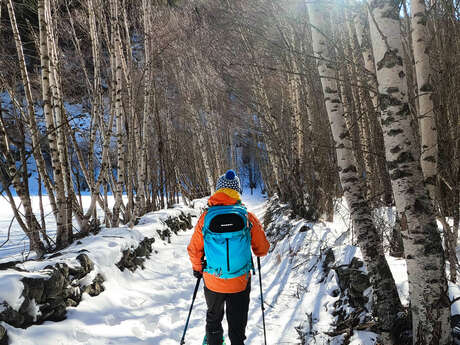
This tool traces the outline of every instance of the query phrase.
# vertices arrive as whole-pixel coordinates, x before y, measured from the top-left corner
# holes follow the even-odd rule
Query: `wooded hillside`
[[[253,0],[249,1],[51,0],[2,0],[0,8],[0,93],[0,179],[3,195],[9,199],[16,219],[30,240],[30,247],[39,255],[69,245],[76,236],[71,219],[78,220],[80,237],[99,225],[95,206],[103,208],[106,227],[130,224],[147,212],[212,193],[216,178],[230,167],[239,169],[248,189],[260,188],[288,203],[298,216],[313,221],[332,218],[336,198],[346,198],[353,220],[354,239],[362,250],[374,290],[374,307],[384,345],[393,343],[391,336],[403,310],[383,253],[404,256],[408,265],[414,344],[446,344],[450,342],[449,306],[446,278],[456,283],[460,193],[460,14],[457,0],[440,0],[404,2],[384,0],[354,1]],[[30,180],[38,178],[39,194],[50,199],[57,226],[57,238],[48,238],[43,219],[33,213],[30,198]],[[385,249],[384,239],[375,222],[374,211],[381,207],[396,206],[398,223]],[[83,209],[80,193],[91,193],[91,208]],[[108,195],[114,193],[115,206],[108,207]],[[448,278],[445,273],[445,256],[450,262]],[[12,195],[19,195],[22,205],[16,204]],[[437,219],[442,225],[442,238],[437,228]],[[77,103],[82,111],[72,110]]]

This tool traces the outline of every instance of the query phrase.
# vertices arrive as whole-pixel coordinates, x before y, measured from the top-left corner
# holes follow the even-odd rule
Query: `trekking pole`
[[[258,268],[259,272],[259,280],[260,290],[261,306],[263,323],[264,337],[264,341],[265,345],[267,345],[266,336],[265,320],[264,315],[264,310],[265,310],[263,298],[262,286],[261,269],[260,257],[257,257]]]
[[[201,278],[200,276],[197,280],[195,288],[193,295],[192,301],[188,315],[185,327],[183,333],[182,339],[181,340],[180,345],[184,345],[185,343],[185,336],[188,326],[189,321],[191,314],[193,306],[197,293],[200,284]]]

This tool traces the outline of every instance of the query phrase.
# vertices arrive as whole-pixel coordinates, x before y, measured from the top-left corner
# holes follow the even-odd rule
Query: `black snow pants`
[[[244,340],[246,339],[245,332],[248,316],[251,285],[250,279],[245,290],[237,293],[220,293],[209,290],[205,285],[204,292],[207,305],[206,327],[207,345],[222,345],[223,333],[222,322],[224,314],[224,303],[226,306],[226,315],[228,326],[229,337],[232,345],[244,345]]]

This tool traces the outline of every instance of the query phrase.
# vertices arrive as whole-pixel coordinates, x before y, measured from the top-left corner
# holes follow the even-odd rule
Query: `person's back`
[[[268,253],[269,245],[259,220],[252,212],[247,212],[241,202],[240,194],[241,189],[239,180],[234,171],[230,170],[218,179],[216,186],[217,191],[208,200],[209,209],[202,214],[196,226],[189,245],[187,249],[192,263],[194,274],[197,278],[203,275],[205,285],[204,290],[208,308],[206,319],[206,336],[208,345],[221,345],[223,337],[222,323],[224,312],[224,303],[226,306],[226,312],[229,329],[229,336],[232,345],[243,345],[248,314],[251,275],[250,270],[252,266],[249,245],[256,256],[263,256]],[[209,267],[202,267],[203,257],[209,260]]]

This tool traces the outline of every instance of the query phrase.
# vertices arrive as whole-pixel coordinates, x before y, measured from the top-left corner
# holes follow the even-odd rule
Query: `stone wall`
[[[31,278],[25,277],[21,279],[24,287],[22,294],[24,300],[17,312],[5,302],[3,302],[4,309],[0,314],[0,321],[3,321],[15,327],[26,328],[34,324],[40,324],[46,321],[59,321],[65,319],[67,306],[77,306],[81,300],[82,294],[86,292],[92,296],[100,294],[104,289],[102,284],[104,280],[101,275],[98,274],[90,285],[82,286],[80,282],[94,267],[93,263],[85,253],[81,253],[75,258],[81,265],[77,268],[72,268],[64,263],[59,263],[54,266],[47,266],[44,271],[47,277],[41,278]],[[31,314],[30,310],[36,310],[38,307],[38,312]]]

